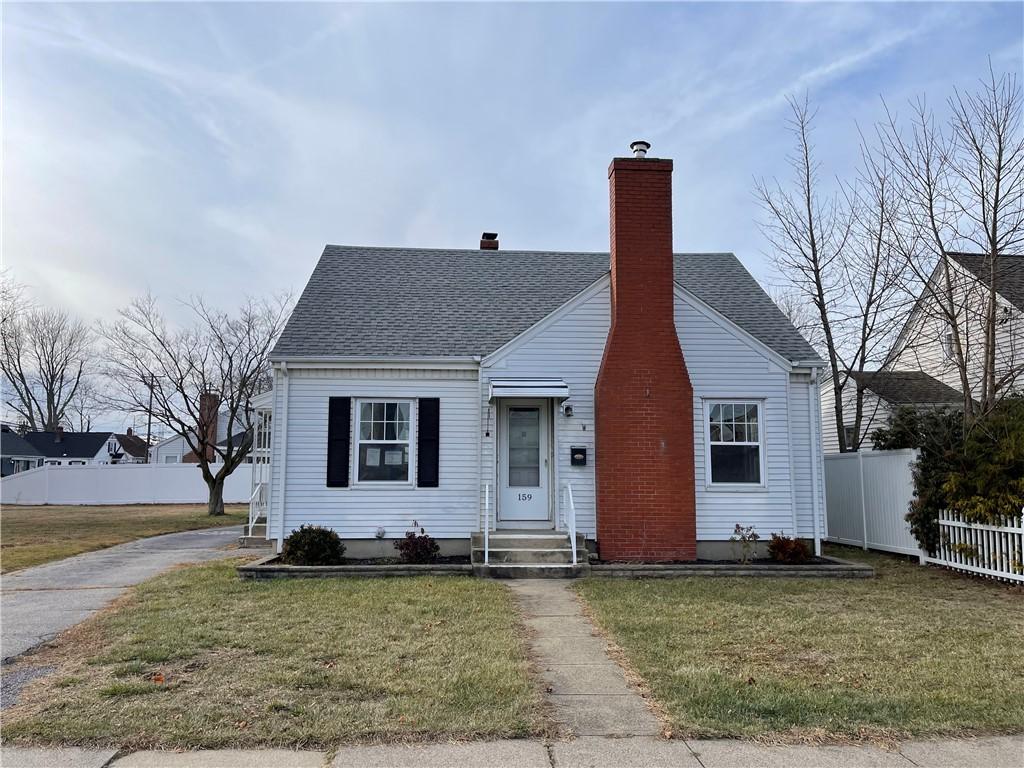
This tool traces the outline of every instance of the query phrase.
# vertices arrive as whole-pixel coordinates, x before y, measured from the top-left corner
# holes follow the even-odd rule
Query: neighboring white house
[[[123,436],[110,432],[71,432],[59,427],[53,432],[38,431],[28,432],[23,435],[24,440],[40,453],[44,458],[44,464],[52,466],[78,466],[92,464],[127,463],[136,463],[136,455],[139,451],[134,441],[139,440],[130,432]]]
[[[683,559],[727,556],[735,525],[753,525],[764,538],[772,531],[820,542],[825,524],[819,400],[820,359],[732,253],[671,253],[671,160],[634,158],[614,159],[610,172],[613,223],[612,254],[505,251],[486,233],[479,251],[327,246],[271,356],[274,372],[267,537],[277,543],[303,523],[333,527],[347,543],[399,538],[412,527],[423,527],[450,552],[469,552],[471,536],[484,530],[579,531],[612,559]],[[602,407],[620,390],[629,394],[623,404]],[[627,363],[609,352],[617,334]]]
[[[894,345],[894,352],[885,368],[896,370],[920,370],[962,393],[961,379],[954,358],[952,335],[949,326],[928,295],[922,295]],[[1024,378],[1024,256],[1000,256],[996,263],[997,309],[995,369],[997,378],[1008,377],[1019,386]],[[953,305],[960,308],[958,322],[965,347],[968,380],[973,394],[977,396],[983,369],[984,334],[983,313],[991,276],[987,274],[983,255],[950,253],[954,296]],[[939,280],[936,273],[931,279]]]
[[[886,424],[894,408],[900,405],[933,406],[963,406],[962,381],[954,356],[952,332],[934,297],[927,290],[917,301],[897,339],[886,363],[880,371],[865,372],[858,377],[865,389],[864,415],[860,433],[868,447],[873,430]],[[996,263],[997,311],[995,376],[1008,380],[1005,389],[1020,388],[1024,380],[1024,256],[1000,256]],[[958,307],[958,322],[964,347],[968,382],[973,394],[978,395],[983,369],[984,331],[983,318],[991,276],[985,269],[985,258],[978,254],[951,253],[952,306]],[[822,403],[823,445],[827,453],[839,451],[831,378],[822,383]],[[844,389],[844,424],[849,445],[853,436],[856,377]],[[938,266],[930,279],[938,286],[942,273]]]
[[[153,445],[149,450],[150,462],[162,464],[189,463],[195,463],[197,460],[184,437],[177,435],[173,435]],[[217,442],[221,443],[226,440],[229,415],[226,411],[220,411],[217,418]],[[236,435],[243,431],[236,422],[235,429]]]
[[[864,389],[864,396],[860,429],[861,450],[871,450],[872,434],[878,429],[888,425],[890,416],[901,406],[927,407],[961,407],[964,399],[959,391],[921,371],[880,370],[853,374],[843,392],[846,443],[848,447],[855,445],[855,400],[858,381]],[[833,407],[834,397],[830,375],[823,379],[821,393],[821,413],[823,446],[826,454],[838,453],[840,449],[836,426],[836,415]]]

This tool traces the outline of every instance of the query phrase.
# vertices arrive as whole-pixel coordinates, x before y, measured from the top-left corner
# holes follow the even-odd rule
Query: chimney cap
[[[651,145],[649,142],[642,140],[635,140],[630,145],[630,149],[636,158],[644,158]]]
[[[493,232],[484,232],[480,235],[482,240],[494,240],[498,239],[498,234]]]

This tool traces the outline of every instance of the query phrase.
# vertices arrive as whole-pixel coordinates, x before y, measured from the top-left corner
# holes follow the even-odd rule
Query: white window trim
[[[350,486],[362,488],[406,488],[415,486],[415,475],[416,459],[415,450],[418,421],[417,398],[384,396],[380,395],[360,398],[354,398],[354,413],[352,421],[351,479]],[[377,443],[391,443],[402,445],[407,442],[409,448],[408,479],[404,481],[359,480],[359,456],[360,438],[361,404],[376,402],[409,403],[410,420],[408,441],[393,440],[393,441],[368,439],[364,442]]]
[[[705,460],[705,486],[707,490],[719,492],[762,492],[767,490],[767,465],[766,461],[767,445],[765,425],[765,397],[702,397],[702,408],[703,436]],[[742,404],[756,404],[758,408],[759,459],[760,463],[759,471],[760,483],[736,483],[712,482],[710,426],[710,412],[713,405],[726,404]]]

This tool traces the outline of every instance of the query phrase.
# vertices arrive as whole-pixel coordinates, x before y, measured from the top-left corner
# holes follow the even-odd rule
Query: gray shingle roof
[[[351,356],[398,357],[487,355],[535,324],[609,271],[608,253],[459,250],[327,246],[273,351],[272,358],[327,358]],[[735,257],[728,253],[676,254],[675,278],[678,283],[789,360],[817,360],[818,356]]]
[[[145,440],[134,434],[115,434],[121,446],[127,454],[135,458],[147,458],[149,447]]]
[[[93,458],[105,444],[111,435],[111,432],[63,432],[62,438],[58,443],[55,432],[27,432],[24,436],[25,440],[48,458]]]
[[[1024,310],[1024,255],[1003,255],[997,258],[996,269],[996,291],[1017,308]],[[983,254],[952,253],[948,255],[971,272],[988,286],[991,276],[986,266],[986,258]]]
[[[895,404],[918,405],[963,404],[963,395],[957,390],[920,371],[894,371],[884,370],[871,372],[851,373],[852,377],[887,402]]]
[[[15,432],[11,431],[5,426],[0,433],[0,454],[4,457],[43,457],[42,453]]]

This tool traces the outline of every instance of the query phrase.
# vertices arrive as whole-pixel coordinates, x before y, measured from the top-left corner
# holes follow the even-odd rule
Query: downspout
[[[281,418],[281,449],[280,453],[281,469],[281,481],[279,511],[280,515],[276,547],[277,553],[281,553],[283,546],[285,523],[286,497],[287,481],[287,448],[288,426],[289,380],[287,362],[281,361],[280,366],[282,377],[282,394],[283,400]]]
[[[812,426],[811,433],[811,468],[813,496],[812,497],[814,546],[815,556],[821,556],[820,515],[820,505],[818,463],[821,436],[815,406],[815,393],[818,389],[818,368],[811,368],[811,378],[808,389],[808,410],[809,422]]]
[[[481,431],[483,424],[483,382],[481,356],[474,356],[477,366],[477,381],[478,385],[477,408],[477,433],[476,444],[477,466],[477,485],[476,489],[477,505],[477,524],[482,533],[481,517],[482,511],[480,498],[483,487],[482,448],[483,439]]]

